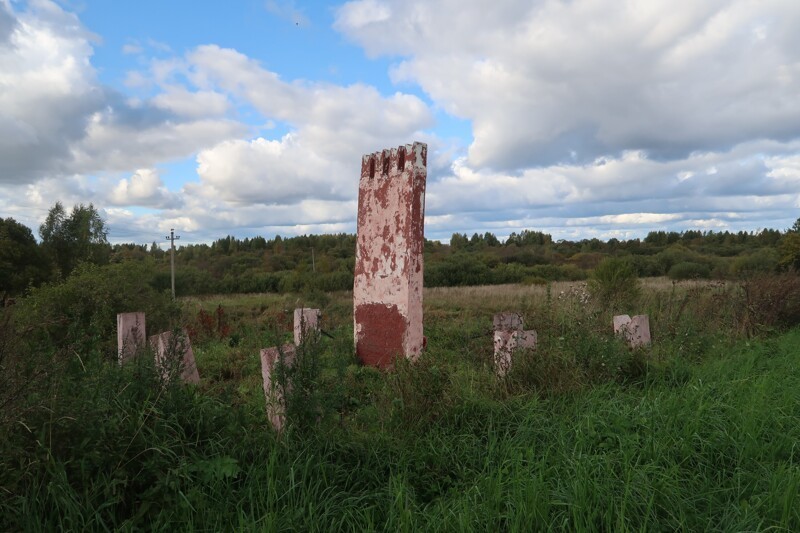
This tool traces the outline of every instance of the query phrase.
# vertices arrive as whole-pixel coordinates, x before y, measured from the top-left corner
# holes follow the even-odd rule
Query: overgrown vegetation
[[[706,530],[800,529],[800,466],[795,445],[800,437],[800,378],[795,351],[800,339],[800,283],[794,273],[723,282],[642,280],[640,290],[626,293],[628,266],[609,260],[595,270],[599,293],[584,282],[426,289],[425,326],[429,348],[416,364],[401,361],[388,373],[358,365],[352,350],[352,303],[348,292],[194,298],[173,306],[166,293],[155,290],[147,262],[80,267],[61,284],[44,285],[5,310],[0,325],[0,432],[0,530],[107,529],[300,530]],[[125,367],[117,366],[114,326],[117,311],[145,310],[149,334],[176,326],[188,326],[202,380],[198,387],[163,381],[146,351]],[[297,364],[281,378],[290,381],[287,430],[278,436],[267,423],[257,350],[289,340],[292,308],[321,306],[327,334],[304,345]],[[494,312],[517,310],[539,333],[538,349],[518,354],[506,379],[498,379],[492,370],[491,318]],[[609,330],[616,311],[649,314],[655,341],[651,349],[632,351]]]
[[[768,229],[757,232],[651,232],[643,239],[601,241],[597,239],[554,242],[549,234],[527,230],[509,235],[503,243],[492,233],[468,235],[455,233],[448,244],[425,241],[425,286],[432,287],[517,283],[540,284],[550,281],[585,281],[606,258],[615,258],[628,263],[639,277],[669,276],[673,280],[706,279],[739,279],[797,269],[800,264],[800,223],[784,231]],[[176,293],[181,296],[213,294],[278,293],[348,290],[352,288],[356,236],[340,234],[267,239],[260,237],[238,239],[228,235],[209,244],[186,244],[176,249]],[[0,294],[19,295],[31,286],[62,278],[83,262],[98,264],[151,261],[154,267],[151,283],[158,291],[171,287],[169,254],[155,244],[107,244],[107,229],[94,206],[75,206],[69,216],[61,204],[56,204],[39,230],[42,242],[37,244],[29,230],[12,219],[0,221],[0,275]]]

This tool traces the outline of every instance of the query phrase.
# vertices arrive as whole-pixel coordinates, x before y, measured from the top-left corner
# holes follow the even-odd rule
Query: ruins
[[[285,393],[289,392],[291,385],[289,381],[285,379],[285,386],[288,390],[284,391],[279,383],[273,379],[277,372],[279,362],[287,368],[293,365],[296,354],[296,346],[287,344],[280,348],[276,347],[261,349],[260,355],[264,393],[267,400],[267,415],[274,429],[278,432],[282,431],[285,421]]]
[[[629,315],[619,315],[613,317],[613,321],[614,333],[623,336],[631,348],[645,347],[651,345],[651,338],[649,320],[648,315],[637,315],[631,318]]]
[[[161,371],[163,378],[168,381],[178,370],[181,381],[191,383],[199,383],[200,379],[189,337],[185,329],[177,333],[169,331],[154,335],[149,338],[149,343],[155,354],[155,361],[157,366]]]
[[[117,313],[117,331],[118,353],[118,360],[120,364],[124,363],[135,355],[140,348],[144,346],[146,337],[145,316],[144,312]]]
[[[353,294],[354,304],[354,338],[357,357],[365,364],[385,368],[391,365],[395,357],[418,358],[424,345],[422,316],[424,206],[427,171],[427,144],[415,142],[406,145],[363,156],[359,186],[355,274]]]
[[[494,360],[496,373],[501,377],[506,375],[512,364],[512,357],[515,350],[520,349],[535,349],[537,342],[537,331],[524,329],[522,316],[518,313],[507,312],[495,314],[493,318],[494,340]]]
[[[311,335],[317,335],[319,332],[320,310],[311,308],[298,308],[294,310],[294,344],[297,346],[301,345],[305,339]]]
[[[294,312],[293,336],[294,344],[286,344],[281,347],[263,348],[260,353],[263,386],[267,404],[267,411],[270,422],[278,432],[282,431],[285,420],[285,402],[284,393],[291,389],[291,381],[285,380],[286,391],[282,390],[273,378],[276,372],[279,360],[287,368],[293,366],[297,354],[297,350],[304,342],[317,336],[320,330],[319,325],[321,314],[319,309],[309,308],[296,308]]]

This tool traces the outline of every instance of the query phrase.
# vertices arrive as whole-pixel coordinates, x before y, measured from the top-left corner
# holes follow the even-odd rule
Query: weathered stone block
[[[535,349],[538,337],[536,330],[523,330],[523,319],[519,313],[498,313],[493,317],[494,330],[494,358],[497,375],[504,376],[512,365],[514,351],[518,349]]]
[[[635,348],[647,346],[651,345],[651,338],[649,320],[648,315],[637,315],[631,318],[627,315],[619,315],[613,317],[614,332],[623,336],[631,347]]]
[[[286,411],[284,394],[291,390],[291,385],[287,380],[285,384],[288,390],[284,391],[275,378],[281,360],[286,367],[292,367],[296,354],[296,346],[288,344],[280,348],[274,347],[261,350],[260,354],[263,384],[267,405],[267,412],[270,422],[278,432],[282,431],[285,421],[285,415]]]
[[[493,316],[493,330],[506,330],[513,331],[523,329],[523,321],[522,316],[518,313],[507,312],[503,313],[498,313]]]
[[[294,342],[298,347],[308,335],[318,335],[319,331],[320,309],[304,308],[298,308],[294,310]]]
[[[182,381],[190,383],[199,383],[200,379],[189,337],[185,329],[176,334],[171,331],[151,336],[148,341],[155,354],[156,366],[161,369],[162,377],[166,380],[170,380],[173,376],[178,375]]]
[[[117,315],[118,358],[120,365],[134,356],[139,349],[144,346],[146,337],[145,316],[145,312],[134,312],[130,313],[121,313]]]
[[[416,359],[423,349],[422,307],[423,263],[424,203],[427,169],[427,146],[421,142],[363,156],[359,186],[358,221],[354,287],[354,335],[357,355],[363,363],[385,368],[398,356]]]

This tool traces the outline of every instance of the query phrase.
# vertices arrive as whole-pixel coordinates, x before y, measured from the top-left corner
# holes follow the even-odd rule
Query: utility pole
[[[170,252],[171,258],[171,281],[172,297],[174,301],[176,297],[175,290],[175,262],[174,258],[175,254],[175,248],[174,241],[180,239],[180,236],[174,235],[174,230],[172,227],[170,230],[170,235],[165,238],[171,242],[171,248]]]

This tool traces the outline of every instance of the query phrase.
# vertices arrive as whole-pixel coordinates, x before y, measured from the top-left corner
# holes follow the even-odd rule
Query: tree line
[[[545,283],[549,281],[585,279],[606,257],[623,258],[639,276],[668,276],[673,279],[742,277],[800,268],[800,219],[788,230],[767,229],[754,232],[723,232],[691,230],[680,232],[652,231],[643,239],[610,239],[554,240],[550,234],[532,230],[511,233],[504,241],[490,232],[472,234],[453,233],[449,244],[424,240],[426,287],[514,283]],[[179,295],[223,293],[321,291],[348,290],[352,288],[356,241],[355,235],[343,234],[264,238],[260,236],[241,239],[228,235],[207,244],[187,244],[176,248],[176,289]],[[38,242],[31,229],[11,218],[0,219],[0,294],[15,295],[46,282],[57,282],[69,276],[81,264],[134,263],[147,266],[153,288],[164,291],[170,287],[169,253],[153,244],[108,244],[106,224],[93,204],[75,206],[68,212],[60,202],[55,204],[38,230]]]

